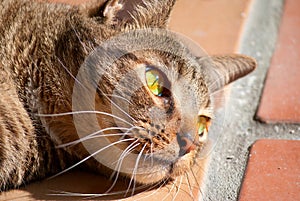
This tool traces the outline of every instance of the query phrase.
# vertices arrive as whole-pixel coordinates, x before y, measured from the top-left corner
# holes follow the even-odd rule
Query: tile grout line
[[[248,153],[248,148],[253,142],[253,136],[248,136],[245,130],[250,129],[256,130],[258,125],[253,120],[254,112],[257,105],[252,103],[258,103],[257,93],[261,93],[263,86],[263,80],[269,66],[269,61],[275,48],[277,37],[281,10],[283,5],[283,1],[265,1],[253,0],[249,9],[249,15],[246,20],[242,32],[241,37],[239,41],[238,52],[244,54],[251,56],[256,57],[260,66],[254,73],[233,85],[230,96],[229,104],[226,105],[230,114],[235,114],[227,117],[224,126],[226,125],[226,129],[219,140],[212,155],[213,159],[209,165],[209,169],[207,177],[209,179],[206,185],[207,191],[203,200],[237,200],[239,195],[239,191],[242,181]],[[234,161],[227,161],[226,158],[229,154],[233,155]],[[242,92],[235,88],[241,87],[246,89]],[[268,35],[269,32],[274,35]],[[231,120],[236,123],[232,124]]]

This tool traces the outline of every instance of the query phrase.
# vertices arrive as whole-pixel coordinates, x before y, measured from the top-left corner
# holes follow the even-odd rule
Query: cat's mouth
[[[171,166],[170,173],[169,171],[169,176],[171,179],[175,179],[177,177],[181,176],[186,173],[190,171],[194,165],[196,165],[198,161],[199,152],[200,152],[202,148],[200,146],[196,149],[178,158]]]
[[[182,156],[177,155],[179,156],[173,158],[173,160],[163,160],[156,158],[153,159],[153,164],[150,165],[150,163],[146,166],[139,168],[143,169],[144,174],[139,174],[135,175],[135,178],[136,182],[143,184],[151,184],[168,181],[169,180],[174,180],[179,177],[189,172],[197,162],[198,152],[201,151],[201,147],[196,148],[198,149],[193,150],[186,154]],[[133,175],[127,175],[130,177]]]
[[[117,171],[124,174],[129,178],[133,178],[136,182],[144,184],[151,184],[171,179],[172,180],[189,172],[197,161],[198,155],[202,150],[203,146],[205,146],[208,132],[208,126],[209,118],[200,115],[198,129],[196,134],[192,135],[190,134],[196,132],[181,132],[170,135],[164,127],[153,124],[142,123],[126,132],[126,130],[119,129],[117,133],[122,134],[121,139],[109,137],[112,143],[124,140],[124,142],[116,145],[125,154],[117,155],[113,158],[119,158],[120,163],[123,163]],[[113,152],[109,155],[112,156]]]

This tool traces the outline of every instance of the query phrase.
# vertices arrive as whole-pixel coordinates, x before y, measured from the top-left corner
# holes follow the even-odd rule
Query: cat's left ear
[[[169,18],[171,12],[176,0],[93,0],[81,6],[81,11],[86,14],[90,17],[97,17],[104,20],[104,24],[105,23],[109,25],[124,26],[132,26],[140,28],[146,27],[161,28],[166,28]]]
[[[235,54],[231,55],[217,56],[212,56],[208,59],[204,59],[204,69],[207,81],[207,85],[211,92],[217,91],[222,88],[226,85],[250,73],[255,69],[257,65],[256,61],[252,58],[244,55]]]

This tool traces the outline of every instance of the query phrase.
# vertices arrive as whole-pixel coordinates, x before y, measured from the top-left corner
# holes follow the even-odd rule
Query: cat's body
[[[0,186],[2,190],[8,187],[15,187],[36,178],[42,178],[49,174],[59,171],[66,167],[64,156],[64,151],[54,148],[54,144],[41,126],[40,119],[34,116],[41,108],[42,103],[52,105],[50,97],[52,95],[54,101],[61,97],[65,92],[59,91],[66,89],[63,85],[68,83],[57,83],[54,77],[63,76],[63,72],[59,72],[54,68],[48,69],[49,62],[56,60],[54,54],[55,48],[59,49],[55,43],[59,44],[59,40],[66,31],[66,29],[71,29],[70,25],[63,26],[69,22],[64,18],[60,18],[61,13],[51,12],[51,6],[53,10],[58,9],[66,15],[72,15],[67,7],[57,6],[54,5],[46,7],[36,3],[21,1],[1,1],[0,8],[0,42],[1,46],[0,53],[1,60],[0,64],[1,90],[1,117],[0,129],[1,127],[0,143],[1,173]],[[47,91],[47,87],[51,87],[56,91],[52,91],[48,94],[41,91]],[[42,99],[48,102],[43,103]],[[63,160],[56,160],[59,158]]]
[[[175,0],[157,1],[153,0],[152,4],[146,5],[138,1],[142,6],[138,8],[125,2],[125,11],[120,10],[122,6],[116,1],[98,0],[79,7],[57,4],[52,4],[22,0],[0,0],[0,171],[0,190],[17,187],[25,183],[57,173],[90,155],[91,151],[82,142],[60,148],[54,147],[78,140],[81,136],[78,132],[78,124],[72,115],[50,116],[43,116],[43,114],[64,114],[74,111],[74,101],[76,101],[76,80],[85,86],[85,80],[77,80],[76,76],[87,57],[100,45],[112,37],[124,32],[138,28],[164,28]],[[121,129],[112,133],[124,132],[128,141],[133,135],[136,145],[126,142],[115,146],[126,151],[136,153],[136,158],[140,159],[143,153],[154,153],[150,162],[144,159],[146,165],[141,167],[145,172],[136,169],[134,173],[123,172],[122,174],[140,183],[153,183],[182,174],[191,167],[204,142],[193,139],[197,134],[198,116],[209,118],[210,102],[209,94],[226,84],[251,71],[255,66],[255,61],[243,56],[217,57],[212,58],[216,74],[224,77],[214,83],[217,77],[202,74],[211,70],[197,70],[205,67],[206,61],[197,60],[189,55],[183,59],[173,55],[156,51],[141,50],[122,56],[110,68],[104,68],[104,81],[100,81],[94,100],[96,104],[94,110],[103,112],[97,119],[101,128],[118,127],[128,127],[125,122],[129,122],[130,135]],[[168,90],[165,95],[152,94],[141,79],[148,66],[161,67],[159,75],[165,73]],[[119,87],[114,87],[130,72],[130,82],[126,81],[115,95],[120,96],[130,102],[130,108],[125,112],[114,106],[106,94],[112,96]],[[194,103],[188,92],[184,92],[185,86],[173,86],[177,79],[167,72],[171,70],[183,76],[192,87],[191,94],[198,100]],[[92,157],[85,161],[87,167],[109,176],[113,171]],[[154,118],[150,114],[154,105],[166,112],[164,118]],[[127,121],[117,123],[104,113],[113,114]],[[134,93],[128,89],[131,82],[142,87]],[[108,137],[111,143],[118,142],[119,137]],[[139,68],[145,71],[133,75],[131,71]],[[146,32],[144,36],[150,39],[152,35]],[[189,64],[182,63],[186,59],[190,59]],[[96,61],[99,69],[103,63]],[[115,100],[121,108],[122,101]],[[227,66],[232,66],[231,70],[224,70]],[[87,129],[86,134],[91,134],[92,130]],[[126,13],[126,9],[130,9],[131,14]],[[160,116],[159,110],[153,114]],[[88,98],[81,97],[85,103]],[[126,145],[132,149],[126,150]],[[112,155],[114,161],[119,161]],[[180,97],[172,96],[173,93]]]

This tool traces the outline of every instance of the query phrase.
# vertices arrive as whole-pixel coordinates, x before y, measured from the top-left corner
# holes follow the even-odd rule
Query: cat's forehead
[[[196,57],[190,54],[185,54],[179,53],[181,54],[175,54],[175,53],[156,50],[142,50],[144,51],[139,51],[133,53],[137,59],[137,65],[134,65],[133,68],[138,69],[138,72],[141,72],[141,70],[147,68],[147,66],[151,66],[157,68],[167,75],[168,78],[174,80],[178,79],[181,76],[187,76],[195,71],[201,71],[202,65],[201,67],[201,63],[197,62]]]

